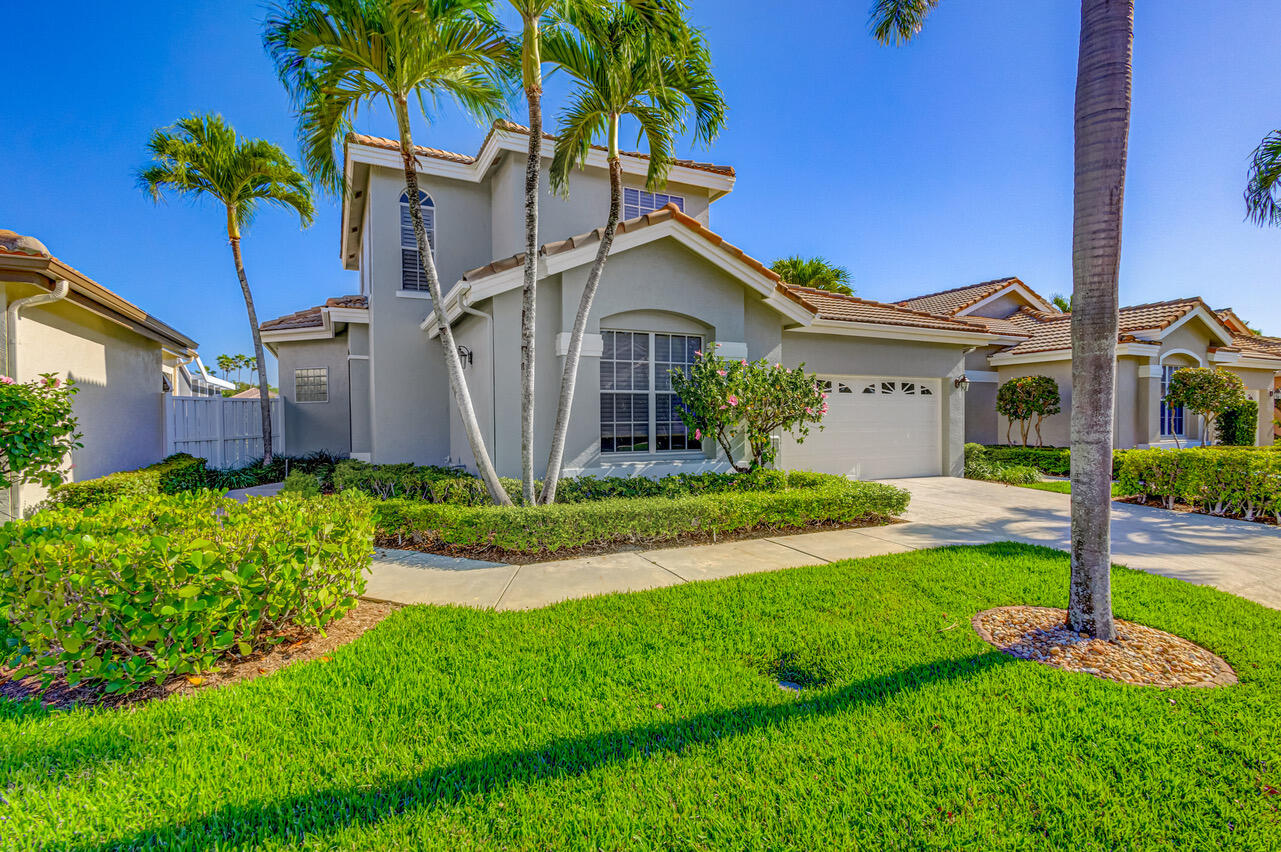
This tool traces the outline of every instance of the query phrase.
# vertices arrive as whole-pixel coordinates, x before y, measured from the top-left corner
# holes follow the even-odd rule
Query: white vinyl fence
[[[164,398],[164,412],[166,455],[183,452],[206,459],[211,468],[240,467],[263,456],[263,448],[260,403],[258,399],[236,399],[220,397],[191,397],[166,394]],[[270,400],[272,413],[273,453],[280,454],[284,444],[282,399],[274,398]]]

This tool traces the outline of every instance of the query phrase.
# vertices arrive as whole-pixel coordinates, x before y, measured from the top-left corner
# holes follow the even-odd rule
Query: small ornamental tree
[[[76,418],[72,409],[72,397],[77,391],[72,381],[63,382],[52,373],[46,373],[39,379],[23,383],[0,374],[0,487],[8,488],[14,485],[37,484],[50,488],[62,483],[65,477],[60,467],[71,450],[81,447]]]
[[[1007,444],[1012,444],[1010,430],[1014,422],[1019,422],[1023,446],[1028,446],[1029,432],[1035,427],[1038,448],[1043,446],[1041,426],[1044,417],[1061,413],[1061,398],[1057,382],[1047,375],[1017,377],[1002,384],[998,390],[996,404],[996,411],[1007,419]]]
[[[822,385],[814,374],[805,374],[803,366],[792,369],[760,360],[753,362],[720,358],[711,351],[700,351],[687,373],[671,373],[671,384],[682,403],[679,415],[696,440],[715,439],[737,471],[744,472],[772,464],[778,453],[771,436],[788,431],[800,444],[808,434],[811,424],[819,424],[828,407]],[[746,464],[734,460],[733,442],[740,437],[744,438],[750,458]]]
[[[1244,383],[1239,376],[1221,368],[1182,368],[1175,371],[1171,377],[1165,400],[1167,405],[1183,407],[1205,418],[1204,442],[1208,443],[1213,439],[1215,419],[1226,410],[1246,400]]]

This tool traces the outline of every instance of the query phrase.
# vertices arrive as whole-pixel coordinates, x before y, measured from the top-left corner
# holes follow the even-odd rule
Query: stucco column
[[[1137,396],[1137,422],[1145,427],[1135,443],[1151,445],[1162,440],[1160,432],[1161,388],[1162,367],[1154,361],[1142,364],[1138,367]]]
[[[963,362],[955,369],[942,379],[941,386],[943,401],[941,416],[943,434],[941,442],[942,454],[942,470],[944,475],[958,477],[964,476],[964,459],[966,391],[959,387],[956,380],[964,375]]]

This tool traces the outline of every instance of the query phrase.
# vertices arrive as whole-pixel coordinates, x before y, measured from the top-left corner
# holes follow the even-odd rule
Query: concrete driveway
[[[1069,550],[1070,496],[965,479],[940,477],[889,481],[913,493],[905,524],[774,537],[709,545],[642,550],[518,566],[450,559],[406,551],[379,550],[366,594],[372,598],[402,603],[455,604],[503,610],[533,608],[570,598],[659,587],[693,581],[947,545],[1017,541]],[[1119,564],[1200,584],[1207,584],[1281,610],[1281,530],[1272,526],[1114,503],[1113,557]]]

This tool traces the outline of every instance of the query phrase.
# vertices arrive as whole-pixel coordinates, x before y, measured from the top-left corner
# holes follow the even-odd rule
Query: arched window
[[[400,195],[400,225],[402,260],[402,289],[413,291],[429,291],[427,280],[420,261],[409,204],[408,190]],[[418,194],[428,243],[434,259],[435,243],[435,227],[434,202],[426,192],[420,190]]]

